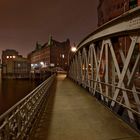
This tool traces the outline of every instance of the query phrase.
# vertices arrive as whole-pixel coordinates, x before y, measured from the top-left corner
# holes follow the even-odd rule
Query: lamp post
[[[77,48],[74,46],[71,47],[71,52],[76,52]]]
[[[77,49],[75,46],[71,46],[71,47],[68,53],[68,65],[69,67],[71,56],[72,58],[73,53],[75,53]]]
[[[74,45],[70,47],[70,49],[68,53],[68,65],[67,76],[68,74],[70,63],[70,59],[71,59],[73,54],[77,51],[77,49],[75,45],[74,43]]]

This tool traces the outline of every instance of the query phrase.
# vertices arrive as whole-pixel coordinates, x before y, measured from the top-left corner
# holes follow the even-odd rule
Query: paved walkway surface
[[[81,87],[77,85],[70,80],[64,75],[59,75],[58,74],[56,83],[54,85],[50,95],[48,104],[47,104],[42,116],[34,132],[30,138],[30,140],[140,140],[139,135],[126,124],[120,120],[112,113],[101,104],[84,89]]]

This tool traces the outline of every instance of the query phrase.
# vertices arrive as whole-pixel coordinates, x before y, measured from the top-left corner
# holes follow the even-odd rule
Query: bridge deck
[[[49,97],[49,101],[41,118],[36,128],[30,138],[30,140],[116,140],[114,139],[119,140],[119,139],[126,140],[140,140],[139,135],[135,132],[123,122],[120,120],[113,114],[96,100],[95,98],[88,94],[86,90],[75,84],[64,76],[65,75],[58,75],[56,84],[53,85],[56,86],[52,89],[53,91]]]

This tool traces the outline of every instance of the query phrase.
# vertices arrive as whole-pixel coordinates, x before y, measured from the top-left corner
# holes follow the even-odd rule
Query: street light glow
[[[65,57],[63,53],[62,56],[63,59]]]
[[[44,66],[44,62],[40,62],[41,65]]]
[[[77,48],[76,50],[76,47],[72,46],[74,47],[71,47],[71,51],[74,52],[76,52]]]
[[[45,66],[44,62],[40,62],[41,67],[45,67]]]

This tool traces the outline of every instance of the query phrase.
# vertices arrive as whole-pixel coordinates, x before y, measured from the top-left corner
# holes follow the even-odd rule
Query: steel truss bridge
[[[71,60],[69,69],[68,76],[80,85],[89,90],[90,93],[94,96],[112,111],[124,120],[130,125],[134,128],[140,131],[140,81],[139,77],[140,71],[140,8],[137,7],[115,19],[107,23],[99,28],[94,32],[89,35],[77,46],[78,48],[76,52]],[[50,77],[24,98],[16,104],[6,112],[0,116],[0,140],[11,140],[13,139],[18,140],[27,139],[29,138],[29,134],[32,130],[33,126],[36,125],[46,105],[46,103],[50,90],[50,88],[56,76],[55,74]],[[67,98],[65,93],[58,97],[63,97],[66,99],[70,98],[71,93],[70,92]],[[63,93],[72,89],[67,86],[67,81],[65,86],[69,89],[64,89]],[[61,122],[62,115],[58,120],[61,125],[65,124]],[[61,80],[59,85],[61,89],[59,92],[62,91],[62,84]],[[71,113],[75,113],[72,109]],[[79,126],[81,126],[81,122],[79,122]],[[78,106],[81,107],[81,104]],[[71,106],[75,106],[75,104]]]
[[[69,73],[69,77],[79,84],[88,89],[92,95],[96,97],[124,120],[136,129],[140,129],[140,81],[139,77],[140,61],[140,8],[138,7],[135,9],[133,9],[125,13],[119,17],[107,23],[100,27],[94,32],[89,35],[81,41],[79,45],[77,46],[77,50],[72,59],[70,65]]]

